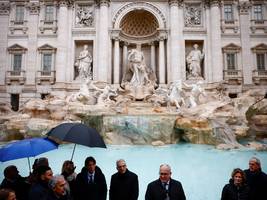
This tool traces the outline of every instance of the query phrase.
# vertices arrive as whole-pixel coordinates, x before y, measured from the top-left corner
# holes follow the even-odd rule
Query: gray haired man
[[[48,185],[50,190],[49,191],[48,197],[47,200],[69,200],[73,199],[71,198],[68,184],[64,178],[64,176],[60,175],[57,175],[53,176],[51,180],[50,180]]]

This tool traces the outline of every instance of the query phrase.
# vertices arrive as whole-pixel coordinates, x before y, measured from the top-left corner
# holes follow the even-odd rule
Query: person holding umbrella
[[[97,165],[96,167],[96,160],[92,157],[87,157],[85,161],[85,164],[83,168],[79,174],[77,175],[75,185],[76,185],[75,196],[75,200],[87,199],[94,200],[106,200],[107,194],[107,186],[105,177],[101,170]]]

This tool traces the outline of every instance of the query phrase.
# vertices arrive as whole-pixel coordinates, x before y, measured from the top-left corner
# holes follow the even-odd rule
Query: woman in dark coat
[[[237,168],[233,170],[231,177],[232,177],[229,182],[229,184],[226,184],[223,189],[222,193],[221,200],[250,200],[250,190],[248,185],[246,185],[245,174],[242,169]]]

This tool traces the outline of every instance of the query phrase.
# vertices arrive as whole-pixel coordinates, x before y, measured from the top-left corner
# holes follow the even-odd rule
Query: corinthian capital
[[[169,5],[172,6],[177,6],[181,7],[183,5],[183,1],[185,0],[169,0]]]
[[[0,6],[0,15],[9,15],[10,11],[10,3],[8,2],[3,2],[5,3],[1,3]]]
[[[215,6],[219,7],[221,4],[221,0],[210,0],[210,6]]]
[[[249,14],[249,10],[251,7],[251,3],[247,1],[243,0],[244,1],[239,1],[239,5],[238,6],[240,14]]]
[[[110,2],[110,0],[98,0],[99,5],[102,6],[109,6]]]
[[[29,10],[30,14],[34,15],[38,15],[40,10],[40,6],[39,2],[31,2],[27,4],[27,6]]]

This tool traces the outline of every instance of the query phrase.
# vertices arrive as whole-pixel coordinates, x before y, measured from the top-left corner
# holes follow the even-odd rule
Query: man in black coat
[[[76,200],[84,200],[88,199],[93,200],[106,200],[107,194],[107,186],[105,177],[100,168],[96,166],[96,160],[92,157],[87,157],[85,161],[85,165],[81,171],[77,176],[75,182],[75,193],[74,195]]]
[[[118,172],[112,175],[111,179],[109,195],[109,199],[112,200],[136,200],[138,199],[139,191],[138,180],[138,176],[134,173],[128,170],[127,167],[125,160],[121,159],[116,162],[116,164]]]
[[[247,180],[247,184],[249,185],[251,193],[252,200],[266,200],[267,198],[267,176],[261,169],[261,164],[259,159],[255,157],[252,157],[249,161],[249,169],[244,170]]]
[[[37,182],[34,183],[31,188],[29,194],[29,200],[47,200],[48,191],[49,191],[48,185],[49,179],[50,181],[53,176],[53,173],[50,167],[48,166],[41,166],[36,169],[37,171]]]
[[[167,164],[162,164],[160,167],[159,175],[160,175],[159,179],[156,180],[148,184],[145,196],[145,200],[185,200],[186,198],[183,189],[182,185],[179,181],[172,179],[171,178],[171,167]]]
[[[10,165],[4,169],[4,178],[0,186],[0,188],[11,189],[15,192],[17,199],[22,200],[27,200],[28,198],[28,193],[30,188],[30,184],[27,183],[25,177],[20,176],[19,171],[18,171],[16,166],[12,165]]]

